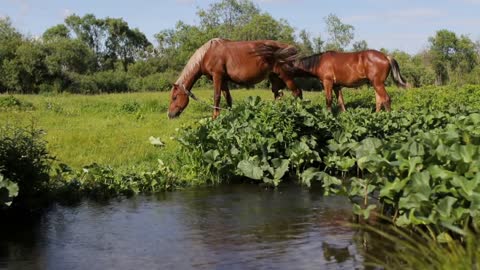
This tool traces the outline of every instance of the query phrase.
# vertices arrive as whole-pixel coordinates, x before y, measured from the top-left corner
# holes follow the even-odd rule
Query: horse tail
[[[276,62],[285,63],[291,63],[297,60],[299,56],[299,53],[297,49],[293,46],[287,46],[289,47],[281,48],[275,51],[274,56],[274,58],[278,61]]]
[[[263,44],[254,50],[255,55],[264,57],[273,60],[274,62],[283,64],[286,63],[292,63],[297,60],[299,54],[297,49],[293,46],[288,46],[283,48],[275,45],[267,44]]]
[[[407,88],[411,87],[410,86],[410,84],[406,82],[406,81],[403,77],[400,72],[400,68],[398,63],[393,57],[387,56],[388,59],[390,63],[392,76],[394,81],[398,87]]]

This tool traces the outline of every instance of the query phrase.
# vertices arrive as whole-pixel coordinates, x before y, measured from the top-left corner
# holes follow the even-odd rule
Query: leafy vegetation
[[[290,100],[273,103],[261,101],[258,97],[248,99],[214,121],[202,120],[198,126],[181,130],[177,138],[187,156],[179,156],[181,167],[175,168],[175,172],[184,172],[193,179],[216,182],[236,178],[244,178],[276,186],[283,180],[292,178],[306,185],[319,184],[324,188],[326,194],[345,194],[351,198],[356,213],[366,218],[370,216],[372,210],[390,217],[398,226],[427,225],[440,237],[445,238],[456,228],[471,227],[477,229],[480,224],[480,178],[478,178],[480,137],[478,103],[471,104],[476,108],[464,109],[460,107],[439,109],[440,104],[432,103],[431,108],[421,110],[410,104],[415,110],[373,114],[367,109],[354,109],[336,116],[309,103]],[[479,87],[467,87],[467,91],[480,91]]]
[[[49,142],[49,151],[58,158],[48,184],[51,191],[74,198],[83,194],[99,197],[148,193],[205,183],[213,184],[234,179],[245,180],[274,186],[291,179],[307,186],[318,185],[323,187],[326,194],[345,194],[351,198],[356,214],[368,218],[372,213],[385,215],[398,225],[412,227],[421,226],[430,228],[435,237],[446,240],[460,228],[469,227],[475,229],[478,225],[478,204],[479,182],[477,174],[479,155],[480,88],[476,85],[457,88],[451,87],[413,89],[408,91],[390,89],[394,102],[394,111],[387,113],[373,113],[374,95],[369,89],[345,91],[348,112],[335,114],[323,110],[324,98],[317,93],[305,92],[306,101],[291,100],[287,94],[281,102],[271,102],[271,91],[233,91],[235,102],[232,111],[224,111],[215,122],[210,119],[210,109],[199,103],[192,103],[183,118],[170,122],[164,115],[168,101],[167,94],[125,94],[94,97],[76,96],[13,96],[20,102],[33,104],[39,125],[47,131],[46,137]],[[0,114],[0,119],[28,123],[31,119],[28,111],[19,110]],[[210,89],[195,92],[201,99],[210,99],[212,93]],[[15,180],[3,170],[4,179]],[[99,143],[104,145],[105,152],[99,152]],[[264,99],[257,97],[241,98],[261,94]],[[61,163],[76,164],[70,167]],[[123,135],[128,140],[120,142]],[[69,139],[74,132],[74,140]]]
[[[366,264],[372,268],[391,269],[434,269],[438,270],[459,269],[476,269],[480,256],[480,247],[477,238],[478,236],[470,231],[462,231],[463,234],[462,241],[450,239],[440,242],[438,239],[420,231],[413,234],[397,227],[388,226],[381,228],[363,225],[359,226],[362,232],[363,240],[371,238],[379,239],[379,241],[371,242],[367,240],[368,250],[373,249],[380,252],[374,253],[365,251]]]
[[[21,128],[9,126],[2,126],[0,129],[0,203],[9,205],[12,203],[12,199],[24,203],[45,191],[49,180],[49,174],[51,157],[47,153],[45,141],[41,138],[41,131],[33,128]]]

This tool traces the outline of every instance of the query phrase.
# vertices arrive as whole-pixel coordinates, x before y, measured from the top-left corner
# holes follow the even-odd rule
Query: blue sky
[[[319,35],[326,37],[324,18],[330,13],[335,14],[341,18],[343,22],[351,24],[355,27],[355,40],[365,39],[371,48],[399,49],[412,53],[417,53],[428,46],[428,37],[434,35],[436,30],[445,29],[468,35],[473,40],[480,40],[480,0],[346,0],[327,1],[319,0],[254,0],[261,10],[270,13],[275,19],[284,18],[297,30],[305,29],[314,36]],[[198,20],[195,14],[198,8],[207,8],[214,0],[137,0],[133,1],[115,0],[0,0],[0,16],[9,16],[17,28],[23,33],[38,36],[49,27],[63,22],[64,17],[73,13],[80,15],[92,13],[101,18],[106,17],[123,17],[131,27],[137,27],[145,33],[149,39],[153,41],[153,35],[161,30],[174,27],[175,23],[180,20],[190,24],[197,24]]]

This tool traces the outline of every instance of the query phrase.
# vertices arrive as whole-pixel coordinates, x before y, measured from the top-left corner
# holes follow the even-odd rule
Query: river
[[[274,190],[246,184],[238,184],[211,188],[191,189],[152,196],[138,196],[131,198],[116,199],[105,202],[85,200],[75,205],[53,204],[37,221],[10,229],[3,229],[0,233],[0,269],[88,269],[253,269],[365,269],[364,244],[362,233],[348,225],[352,218],[351,205],[346,198],[341,196],[323,197],[320,191],[309,190],[296,186],[286,186]]]

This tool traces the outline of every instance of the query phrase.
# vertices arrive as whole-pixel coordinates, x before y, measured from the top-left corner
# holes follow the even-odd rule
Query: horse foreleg
[[[331,111],[332,109],[332,94],[333,82],[330,80],[324,80],[323,83],[325,93],[327,110]]]
[[[228,106],[229,107],[231,108],[232,106],[232,99],[228,85],[228,82],[225,80],[223,80],[221,89]]]
[[[376,83],[373,85],[376,92],[376,112],[380,111],[382,106],[382,104],[386,111],[391,111],[391,100],[387,92],[383,83],[384,82],[380,83]]]
[[[280,90],[286,87],[285,83],[278,77],[278,75],[271,73],[269,76],[269,80],[271,84],[272,91],[274,95],[274,99],[276,100],[281,98],[283,95],[283,93],[278,90]]]
[[[341,89],[341,87],[334,87],[333,89],[337,97],[337,102],[340,107],[342,112],[345,112],[346,110],[345,108],[343,95]]]
[[[292,77],[289,75],[283,70],[279,70],[279,76],[280,78],[292,92],[293,96],[298,97],[301,99],[303,98],[302,90],[297,87]]]
[[[223,80],[223,76],[220,74],[215,74],[213,75],[214,93],[214,109],[212,118],[215,119],[217,118],[220,113],[220,108],[219,110],[221,96],[222,84]]]

